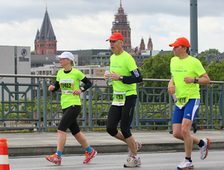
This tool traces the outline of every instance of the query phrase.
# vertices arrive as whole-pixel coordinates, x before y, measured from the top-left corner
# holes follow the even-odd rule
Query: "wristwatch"
[[[198,83],[199,79],[195,77],[194,79],[194,83]]]
[[[120,80],[122,81],[123,80],[123,76],[120,76],[119,79]]]
[[[80,87],[80,89],[83,93],[84,89],[85,91],[84,87]]]

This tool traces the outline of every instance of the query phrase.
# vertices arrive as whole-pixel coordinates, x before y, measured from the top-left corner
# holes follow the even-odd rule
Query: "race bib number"
[[[188,97],[183,97],[185,98],[177,98],[176,105],[178,107],[181,109],[188,103],[189,99]]]
[[[65,79],[60,81],[60,87],[63,95],[64,94],[72,94],[73,93],[74,85],[74,80],[69,79]]]
[[[113,94],[113,98],[112,105],[117,106],[124,106],[125,102],[126,95],[125,94],[127,93],[123,92],[114,92]]]

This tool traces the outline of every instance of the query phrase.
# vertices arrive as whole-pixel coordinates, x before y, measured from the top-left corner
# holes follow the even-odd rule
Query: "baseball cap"
[[[120,40],[124,41],[124,39],[123,35],[119,32],[115,32],[109,37],[110,38],[106,40],[109,41],[115,41]]]
[[[70,52],[66,52],[68,51],[64,52],[60,55],[56,57],[60,58],[58,59],[68,59],[72,61],[74,60],[74,55]]]
[[[175,42],[168,45],[171,47],[175,47],[180,46],[190,47],[190,44],[187,38],[183,37],[179,37],[181,38],[177,38]]]

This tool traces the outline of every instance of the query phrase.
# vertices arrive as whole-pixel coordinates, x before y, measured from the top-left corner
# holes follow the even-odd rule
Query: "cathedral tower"
[[[39,30],[38,28],[35,39],[35,54],[40,55],[49,54],[47,55],[52,55],[56,54],[57,50],[57,43],[56,36],[55,36],[53,28],[48,14],[47,10],[46,10],[42,24],[40,31]]]
[[[124,50],[128,51],[129,53],[131,50],[131,30],[129,22],[127,20],[127,16],[124,12],[124,10],[122,6],[122,0],[120,0],[120,7],[118,8],[118,12],[115,16],[115,21],[111,24],[113,25],[111,30],[113,34],[113,32],[119,32],[123,35],[125,40],[124,41],[124,47],[123,45]]]

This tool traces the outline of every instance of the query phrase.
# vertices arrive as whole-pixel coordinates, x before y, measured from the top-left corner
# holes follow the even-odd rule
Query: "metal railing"
[[[55,77],[53,76],[16,75],[4,74],[0,74],[0,91],[1,95],[0,120],[0,130],[22,130],[24,129],[40,131],[48,131],[52,129],[56,129],[62,116],[62,113],[60,105],[60,92],[51,93],[47,89],[50,84],[54,81]],[[136,129],[171,129],[171,119],[174,105],[172,99],[167,92],[167,87],[168,80],[163,79],[144,79],[143,83],[139,84],[137,87],[138,96],[136,106],[132,127]],[[78,120],[81,127],[86,130],[99,129],[104,129],[106,124],[107,115],[111,103],[112,95],[112,87],[106,86],[103,78],[90,78],[93,82],[94,85],[87,91],[81,95],[82,103],[82,111]],[[215,128],[220,129],[224,127],[224,82],[218,81],[213,81],[210,85],[201,87],[201,105],[196,120],[197,120],[197,124],[200,128],[213,129]]]

